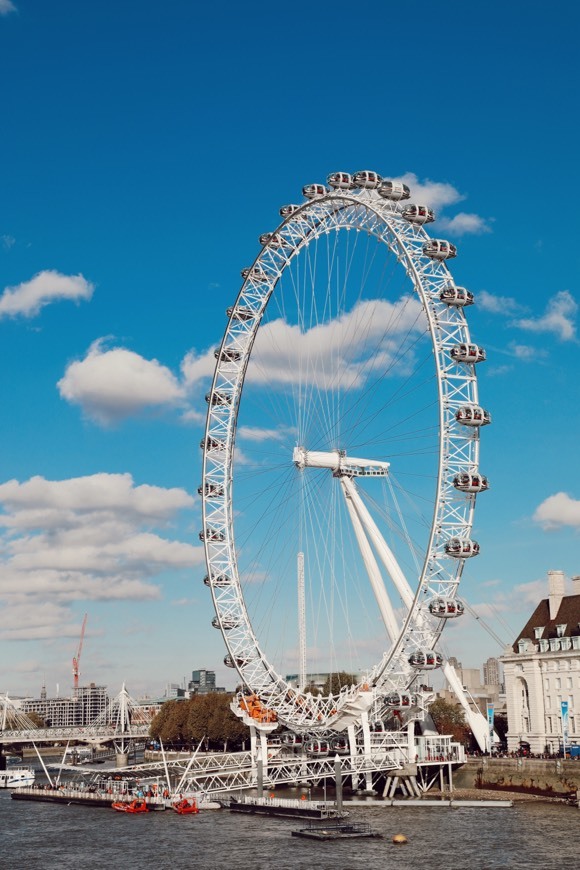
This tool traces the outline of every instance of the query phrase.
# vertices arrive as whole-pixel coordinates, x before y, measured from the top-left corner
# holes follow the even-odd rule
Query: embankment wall
[[[454,773],[454,785],[458,788],[481,788],[502,791],[522,792],[550,796],[565,796],[580,789],[580,760],[510,758],[506,759],[477,758],[469,760],[465,765]]]

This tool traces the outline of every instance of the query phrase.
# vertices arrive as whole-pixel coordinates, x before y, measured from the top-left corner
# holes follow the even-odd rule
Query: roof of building
[[[543,599],[538,605],[528,621],[514,642],[513,647],[514,652],[518,652],[518,641],[523,638],[532,640],[556,638],[560,636],[569,637],[580,635],[580,594],[563,597],[555,618],[550,620],[549,598]],[[566,625],[563,634],[559,635],[555,627],[559,625]],[[535,628],[543,628],[542,633],[536,638]]]

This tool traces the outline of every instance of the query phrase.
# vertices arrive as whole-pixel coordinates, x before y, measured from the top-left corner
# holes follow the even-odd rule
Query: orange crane
[[[74,656],[72,661],[73,683],[73,687],[76,693],[78,689],[79,679],[79,666],[83,643],[88,614],[85,614],[84,617],[81,630],[80,639],[76,655]]]

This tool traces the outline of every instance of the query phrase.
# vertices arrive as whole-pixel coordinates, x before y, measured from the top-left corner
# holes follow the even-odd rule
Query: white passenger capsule
[[[260,235],[259,240],[260,245],[264,247],[291,247],[290,242],[278,233],[265,233]]]
[[[282,206],[279,210],[280,215],[285,218],[290,216],[299,210],[300,206],[293,204]]]
[[[233,320],[241,322],[247,322],[257,315],[251,308],[240,306],[236,306],[234,307],[229,307],[226,311],[227,316]]]
[[[209,436],[207,438],[200,441],[200,448],[207,451],[220,450],[224,450],[226,446],[226,442]]]
[[[458,491],[469,493],[477,493],[487,491],[489,486],[487,477],[477,472],[462,472],[455,475],[453,481],[453,485]]]
[[[486,360],[486,353],[485,349],[475,344],[460,343],[451,348],[450,355],[455,362],[475,364]]]
[[[212,527],[208,527],[199,533],[199,538],[201,541],[220,542],[225,541],[225,534],[222,532]]]
[[[262,282],[267,282],[269,278],[268,274],[258,263],[252,267],[247,267],[241,270],[241,277],[245,280],[249,279],[259,283]]]
[[[456,286],[452,284],[449,284],[440,292],[439,297],[441,301],[451,306],[460,307],[468,306],[474,304],[474,295],[464,287]]]
[[[411,666],[419,670],[431,670],[441,667],[444,658],[438,653],[433,650],[421,649],[411,654],[409,658],[409,662]]]
[[[355,173],[352,180],[354,187],[369,189],[377,189],[382,180],[381,176],[377,172],[365,170],[366,171],[360,171]]]
[[[230,362],[236,362],[240,360],[242,355],[241,351],[237,350],[237,349],[225,347],[221,351],[218,349],[214,350],[214,358],[219,361],[227,363]]]
[[[464,539],[455,537],[446,542],[445,547],[444,547],[446,555],[458,559],[464,559],[473,557],[479,555],[480,551],[479,543],[470,539]]]
[[[387,180],[382,180],[378,187],[378,192],[380,196],[386,199],[394,201],[399,201],[409,199],[411,194],[410,189],[407,185],[399,181]]]
[[[394,692],[386,696],[386,705],[393,708],[410,707],[412,702],[411,701],[411,697],[409,694],[405,693]]]
[[[305,197],[310,199],[314,198],[318,196],[323,196],[327,192],[326,187],[322,184],[316,183],[306,185],[302,188],[302,192]]]
[[[443,619],[456,618],[463,615],[465,611],[465,604],[458,598],[438,597],[430,600],[428,607],[430,613],[434,616]]]
[[[435,218],[433,210],[424,205],[413,205],[413,204],[404,208],[402,212],[402,217],[409,222],[418,225],[423,225],[430,222],[434,222]]]
[[[329,185],[335,189],[342,189],[344,190],[353,188],[352,177],[349,173],[343,172],[336,172],[330,174],[327,179]]]
[[[197,491],[199,495],[204,495],[210,498],[215,498],[222,497],[224,493],[223,486],[206,482],[204,486],[199,486]]]
[[[212,626],[217,629],[223,628],[225,630],[231,630],[239,626],[239,621],[233,617],[223,617],[221,621],[221,626],[219,620],[216,615],[212,620]]]
[[[457,421],[463,425],[474,427],[480,427],[491,423],[491,415],[487,410],[478,405],[467,405],[457,409],[455,416]]]
[[[224,658],[224,663],[227,667],[231,668],[235,668],[236,666],[241,667],[245,666],[251,659],[241,656],[233,657],[228,653]]]
[[[223,407],[230,406],[232,402],[232,397],[228,394],[222,393],[218,391],[214,391],[216,392],[205,394],[205,401],[213,407]]]
[[[232,585],[231,578],[226,575],[218,575],[214,576],[213,581],[214,582],[210,581],[209,575],[205,575],[203,579],[203,584],[209,587],[213,585],[217,588],[225,588]]]
[[[341,737],[336,737],[331,741],[330,746],[331,750],[339,755],[344,754],[349,754],[349,748],[348,739],[343,736],[339,736]]]
[[[328,756],[329,752],[329,741],[325,740],[309,740],[305,745],[305,749],[307,754],[320,757]]]
[[[432,239],[423,244],[423,253],[431,259],[442,261],[456,257],[457,253],[457,249],[455,245],[446,240],[436,239]]]

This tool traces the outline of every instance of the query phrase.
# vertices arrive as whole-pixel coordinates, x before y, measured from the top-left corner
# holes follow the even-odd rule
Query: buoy
[[[272,799],[276,796],[275,795],[274,793],[270,793],[269,797]]]
[[[304,795],[302,795],[301,798],[301,800],[306,800],[306,796]]]
[[[392,839],[392,842],[397,845],[401,845],[409,843],[408,842],[407,838],[405,835],[401,834],[395,834]]]

